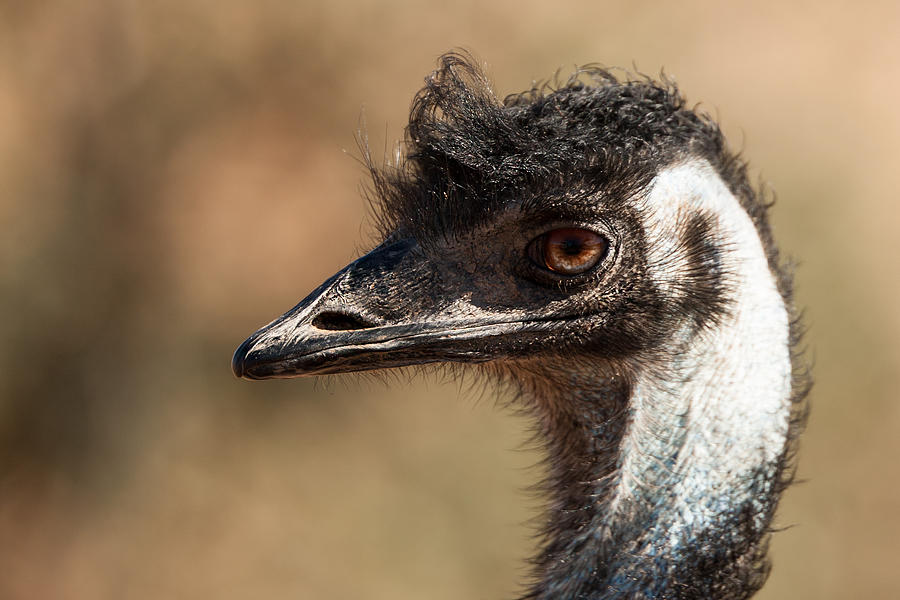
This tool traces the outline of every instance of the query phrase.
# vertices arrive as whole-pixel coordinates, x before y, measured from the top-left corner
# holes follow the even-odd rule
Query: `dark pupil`
[[[571,256],[575,256],[581,254],[583,249],[581,240],[574,238],[568,238],[563,241],[562,245],[562,249],[564,253]]]

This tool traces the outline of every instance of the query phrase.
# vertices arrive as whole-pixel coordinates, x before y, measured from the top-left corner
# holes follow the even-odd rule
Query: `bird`
[[[479,62],[461,50],[443,54],[414,101],[398,156],[377,165],[364,148],[380,244],[329,278],[292,309],[251,335],[235,352],[231,365],[236,376],[251,380],[346,373],[441,363],[454,369],[471,369],[509,385],[533,420],[547,453],[547,505],[532,576],[524,585],[521,599],[550,600],[748,598],[762,587],[772,567],[767,554],[776,506],[795,473],[797,441],[806,414],[810,377],[800,346],[803,326],[793,299],[792,268],[781,258],[769,220],[770,197],[749,182],[747,161],[731,150],[717,122],[698,107],[689,107],[674,81],[588,65],[517,94],[498,99]]]

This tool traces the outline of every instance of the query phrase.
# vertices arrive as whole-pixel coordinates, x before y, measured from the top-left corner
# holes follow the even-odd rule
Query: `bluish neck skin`
[[[633,369],[627,362],[603,368],[595,376],[567,373],[568,385],[545,385],[543,389],[532,389],[551,456],[550,488],[554,490],[546,545],[539,561],[540,581],[529,597],[558,600],[562,598],[738,598],[750,595],[765,582],[765,537],[778,497],[777,487],[786,442],[790,412],[789,389],[777,403],[779,410],[769,413],[770,403],[763,399],[752,416],[728,404],[754,405],[720,394],[733,387],[727,357],[717,357],[725,369],[708,382],[698,382],[705,371],[679,364],[690,360],[692,353],[689,349],[653,374]],[[579,389],[576,395],[555,394],[550,390]],[[707,399],[691,395],[691,388],[707,391]],[[766,436],[754,435],[761,430],[780,432]],[[660,372],[668,372],[664,382],[655,376]],[[735,431],[744,431],[746,438],[735,437]],[[747,425],[748,417],[758,422]],[[564,377],[558,370],[554,379]]]

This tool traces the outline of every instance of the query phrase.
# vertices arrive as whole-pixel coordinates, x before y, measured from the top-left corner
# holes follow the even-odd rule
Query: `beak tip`
[[[231,367],[234,375],[238,378],[242,378],[244,372],[243,361],[243,357],[236,352],[232,359]]]
[[[242,343],[235,351],[231,363],[231,367],[234,374],[237,378],[243,378],[247,371],[247,363],[246,359],[251,349],[252,343],[250,338]]]

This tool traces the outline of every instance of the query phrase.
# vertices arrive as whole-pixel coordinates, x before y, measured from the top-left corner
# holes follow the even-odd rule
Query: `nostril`
[[[311,323],[315,328],[326,330],[347,330],[366,329],[376,326],[350,314],[328,311],[321,313],[314,318]]]

